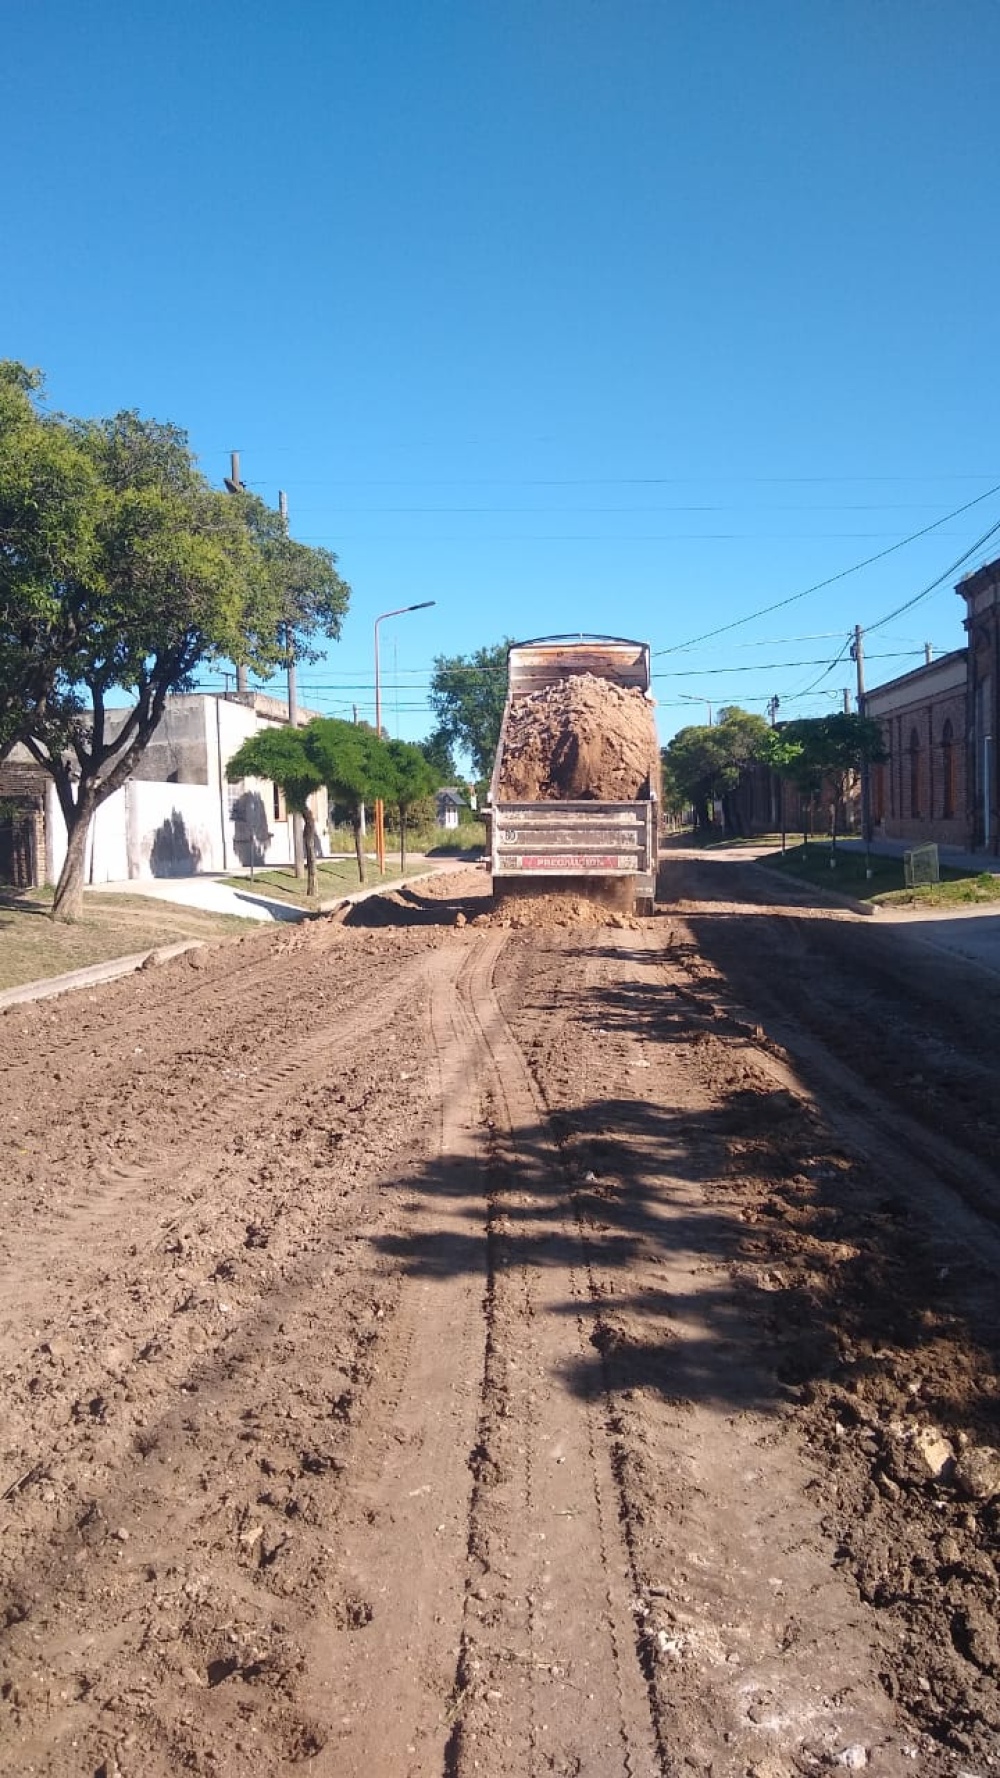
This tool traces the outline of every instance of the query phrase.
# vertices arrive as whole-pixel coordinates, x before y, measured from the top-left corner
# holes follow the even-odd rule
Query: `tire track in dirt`
[[[247,995],[258,988],[262,969],[290,943],[272,936],[255,934],[251,937],[202,946],[159,965],[145,965],[132,976],[87,990],[76,990],[54,1001],[27,1002],[0,1013],[0,1026],[5,1032],[18,1024],[24,1029],[45,1025],[71,1026],[70,1033],[46,1040],[46,1051],[51,1064],[80,1064],[88,1069],[104,1059],[117,1060],[133,1036],[149,1036],[150,1008],[145,990],[152,974],[156,979],[158,1013],[167,999],[176,1016],[176,1028],[190,1022],[204,1007],[215,1017],[226,1004],[247,1006]],[[30,1053],[3,1062],[3,1074],[12,1076],[37,1069],[37,1058]],[[225,948],[225,974],[218,967],[218,953]],[[86,1037],[88,1046],[85,1056],[81,1056],[81,1037]],[[242,957],[234,954],[246,944],[249,954]],[[117,988],[116,1005],[108,996]]]
[[[683,1000],[664,999],[663,927],[592,941],[554,936],[524,952],[504,987],[504,1001],[550,1114],[587,1259],[597,1350],[583,1370],[600,1373],[609,1404],[607,1425],[632,1573],[636,1635],[653,1699],[664,1771],[750,1772],[776,1778],[836,1760],[846,1747],[864,1748],[881,1772],[905,1773],[907,1753],[878,1678],[883,1657],[877,1625],[832,1566],[813,1490],[819,1473],[776,1408],[786,1407],[743,1284],[729,1272],[742,1244],[741,1202],[729,1179],[742,1125],[776,1132],[778,1164],[789,1141],[801,1142],[807,1158],[817,1134],[806,1115],[798,1127],[794,1105],[808,1102],[799,1086],[795,1102],[758,1068],[752,1035],[734,1030],[705,1046],[701,1022]],[[769,1290],[768,1273],[747,1265],[746,1276]],[[548,1015],[552,999],[563,1001],[560,1023]]]
[[[204,1710],[186,1711],[201,1721],[200,1743],[185,1732],[183,1695],[208,1684],[217,1721],[226,1721],[234,1700],[216,1697],[214,1675],[251,1674],[262,1746],[295,1758],[315,1755],[327,1735],[326,1718],[303,1715],[296,1674],[305,1664],[313,1582],[322,1601],[331,1559],[316,1539],[336,1512],[345,1439],[373,1373],[365,1351],[392,1314],[395,1292],[371,1235],[397,1211],[391,1199],[366,1212],[366,1237],[344,1232],[351,1196],[332,1198],[328,1217],[289,1206],[285,1239],[267,1165],[242,1242],[237,1231],[252,1205],[238,1167],[216,1155],[200,1161],[210,1226],[206,1228],[185,1182],[179,1207],[175,1156],[144,1172],[144,1214],[177,1230],[179,1253],[166,1259],[137,1247],[129,1262],[132,1281],[109,1319],[102,1271],[108,1243],[78,1231],[76,1269],[68,1252],[62,1301],[49,1289],[44,1299],[49,1338],[34,1350],[15,1322],[3,1339],[21,1360],[7,1381],[35,1417],[35,1447],[8,1505],[4,1597],[9,1625],[6,1703],[24,1725],[47,1719],[37,1770],[77,1772],[76,1756],[63,1754],[72,1733],[107,1744],[90,1725],[103,1694],[91,1675],[94,1664],[135,1672],[134,1623],[149,1611],[142,1646],[176,1645],[187,1651],[187,1681],[171,1659],[141,1658],[137,1669],[159,1669],[157,1685],[140,1684],[148,1763],[141,1771],[212,1770]],[[404,1000],[418,1001],[428,979],[448,978],[462,955],[430,952],[372,984],[362,1015],[298,1047],[267,1091],[250,1088],[238,1100],[239,1143],[253,1160],[246,1106],[254,1101],[261,1138],[293,1097],[307,1120],[314,1095],[316,1160],[331,1166],[323,1135],[331,1113],[329,1055],[349,1049],[362,1080],[419,1060],[419,1024],[399,1054],[392,1028]],[[66,1632],[53,1656],[63,1702],[42,1701],[27,1677],[31,1646],[61,1593]],[[95,1595],[108,1555],[133,1574],[126,1611],[105,1646],[87,1627],[95,1622]],[[247,1382],[283,1350],[297,1355],[294,1381],[276,1373],[262,1409],[245,1408]],[[279,1479],[234,1503],[227,1484],[263,1446],[262,1473]],[[261,1589],[288,1601],[295,1632],[267,1620],[258,1602]],[[61,1473],[69,1451],[86,1453],[88,1486],[67,1491]],[[45,1438],[49,1399],[84,1423]],[[397,1087],[399,1124],[411,1102],[410,1135],[419,1139],[422,1100]],[[331,1622],[351,1625],[354,1602],[333,1593]],[[171,1287],[174,1263],[195,1285],[179,1303]],[[212,1514],[226,1530],[221,1549],[204,1496],[222,1496]],[[235,1255],[212,1268],[206,1291],[207,1250]],[[317,1316],[324,1302],[332,1311],[329,1341]],[[353,1159],[339,1143],[334,1155],[355,1175]],[[298,1164],[304,1184],[314,1163],[309,1151]],[[144,1283],[157,1256],[161,1275],[156,1285]],[[189,1149],[196,1156],[204,1133],[197,1127]],[[314,1545],[295,1570],[295,1549]],[[353,1115],[365,1115],[366,1088]],[[330,1277],[341,1281],[331,1300]]]
[[[420,1176],[408,1182],[405,1219],[390,1248],[407,1254],[408,1271],[379,1356],[379,1374],[369,1394],[338,1518],[340,1586],[354,1604],[353,1622],[317,1629],[311,1666],[323,1679],[315,1701],[333,1725],[330,1744],[317,1767],[341,1778],[369,1778],[380,1772],[415,1778],[443,1771],[466,1579],[471,1452],[478,1410],[484,1333],[482,1310],[487,1258],[477,1079],[481,1059],[469,1048],[469,1024],[456,986],[470,966],[469,957],[451,952],[436,957],[429,1011],[437,1121],[435,1149]]]
[[[713,979],[699,963],[693,946],[675,957],[672,986],[708,1030],[728,1031],[752,1043],[756,1064],[780,1086],[801,1095],[804,1087],[822,1099],[824,1115],[844,1146],[883,1169],[888,1188],[905,1162],[907,1190],[936,1229],[942,1261],[964,1252],[991,1259],[995,1276],[1000,1273],[1000,1194],[996,1171],[943,1132],[892,1104],[864,1078],[864,1047],[860,1048],[856,1065],[824,1043],[816,1016],[803,1018],[787,1003],[779,1009],[772,994],[761,996],[768,1036],[721,979]]]
[[[495,941],[481,946],[460,986],[480,1050],[488,1058],[487,1123],[491,1131],[491,1184],[489,1329],[474,1472],[469,1578],[448,1771],[454,1775],[559,1772],[599,1778],[649,1778],[662,1770],[645,1677],[638,1655],[630,1603],[634,1582],[619,1520],[620,1504],[606,1432],[606,1402],[600,1389],[578,1396],[566,1387],[565,1372],[589,1351],[594,1332],[588,1269],[543,1106],[496,996],[492,975],[502,946]]]
[[[338,1027],[314,1028],[282,1051],[280,1059],[257,1064],[254,1078],[244,1071],[217,1071],[212,1084],[212,1096],[185,1120],[184,1134],[167,1157],[146,1165],[122,1163],[112,1156],[75,1181],[71,1197],[63,1181],[36,1205],[30,1226],[18,1230],[16,1253],[0,1272],[0,1294],[4,1317],[15,1324],[34,1295],[38,1271],[45,1266],[52,1308],[58,1309],[60,1273],[67,1272],[77,1293],[81,1285],[81,1254],[100,1267],[105,1243],[112,1231],[121,1234],[125,1222],[136,1273],[183,1216],[191,1217],[206,1193],[227,1169],[216,1148],[220,1129],[248,1133],[272,1120],[312,1082],[324,1083],[337,1059],[347,1057],[393,1021],[402,1006],[422,989],[429,963],[423,957],[367,987],[362,1007],[341,1007]]]

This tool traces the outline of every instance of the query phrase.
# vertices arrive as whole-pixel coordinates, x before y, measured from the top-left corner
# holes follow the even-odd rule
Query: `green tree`
[[[315,818],[308,799],[323,786],[323,778],[310,758],[303,739],[304,730],[287,726],[262,730],[247,738],[225,766],[228,782],[236,782],[249,777],[265,779],[277,785],[284,795],[288,809],[303,818],[303,840],[307,879],[307,896],[315,897],[318,892],[316,861],[316,833]]]
[[[211,658],[249,659],[264,674],[282,658],[288,627],[301,642],[312,623],[337,626],[347,589],[331,580],[330,554],[293,546],[259,515],[249,524],[246,503],[213,490],[196,466],[183,431],[127,412],[96,422],[38,413],[40,380],[21,366],[4,365],[0,377],[0,521],[9,544],[0,553],[0,665],[8,703],[0,699],[0,728],[6,745],[17,736],[53,779],[67,828],[67,854],[54,899],[53,916],[72,919],[81,913],[86,835],[95,809],[127,780],[162,715],[167,695],[186,688],[197,665]],[[125,711],[109,707],[116,692],[131,700]]]
[[[714,726],[691,725],[678,731],[663,752],[665,778],[672,788],[672,795],[690,803],[693,809],[696,830],[714,826],[714,802],[722,801],[724,825],[738,830],[739,820],[733,797],[744,766],[761,757],[769,730],[765,719],[734,706],[722,709]]]
[[[62,600],[62,588],[89,575],[95,546],[96,486],[94,467],[68,424],[37,409],[44,388],[40,374],[12,361],[0,361],[0,760],[45,717],[49,700],[61,680],[62,663],[75,643],[75,614]]]
[[[336,571],[336,554],[324,548],[307,547],[290,537],[283,515],[243,489],[231,498],[247,527],[255,554],[267,579],[270,598],[266,611],[277,620],[273,632],[247,637],[248,648],[240,664],[282,663],[290,659],[307,662],[319,659],[322,652],[313,639],[338,640],[351,589]]]
[[[437,775],[420,746],[400,740],[390,740],[384,744],[388,770],[388,787],[385,798],[398,810],[400,827],[400,860],[402,872],[406,870],[406,837],[408,816],[414,805],[429,797],[437,787]]]
[[[300,731],[309,758],[333,801],[348,807],[354,836],[360,883],[366,882],[366,866],[361,827],[361,814],[364,804],[379,798],[389,799],[393,789],[386,743],[369,728],[334,718],[316,718]]]
[[[482,647],[467,656],[436,657],[430,687],[430,702],[436,721],[433,740],[450,748],[458,746],[470,756],[475,777],[489,779],[497,749],[506,695],[508,639],[493,645]]]
[[[883,761],[886,757],[881,726],[876,720],[852,713],[842,712],[819,718],[794,720],[769,733],[767,748],[768,760],[775,771],[795,784],[808,803],[812,803],[826,783],[833,797],[833,845],[842,824],[842,811],[853,783],[864,768]]]
[[[434,773],[436,780],[435,788],[440,788],[454,783],[457,775],[457,766],[453,754],[452,743],[436,729],[432,734],[419,744]]]
[[[67,831],[67,852],[54,899],[53,916],[72,920],[82,913],[83,871],[87,831],[95,809],[127,780],[161,717],[168,693],[185,688],[196,665],[213,654],[232,657],[246,634],[268,635],[274,597],[238,516],[196,470],[185,436],[178,429],[123,412],[107,422],[72,422],[72,429],[95,474],[93,550],[79,575],[68,575],[48,591],[57,608],[46,633],[55,645],[65,638],[55,684],[42,711],[36,708],[25,746],[54,780]],[[133,700],[125,713],[108,708],[113,693],[122,691]]]

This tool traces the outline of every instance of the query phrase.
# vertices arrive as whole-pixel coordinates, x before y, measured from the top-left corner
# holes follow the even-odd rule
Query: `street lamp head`
[[[393,609],[378,615],[375,619],[376,632],[379,624],[386,619],[395,616],[405,614],[422,609],[428,608],[437,602],[433,600],[420,602],[403,607]]]

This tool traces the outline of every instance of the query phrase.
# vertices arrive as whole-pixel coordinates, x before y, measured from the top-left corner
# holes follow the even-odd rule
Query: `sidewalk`
[[[880,929],[905,934],[921,944],[1000,974],[1000,904],[991,901],[978,905],[911,908],[869,905],[829,890],[829,900],[851,906],[858,912],[877,916]],[[1000,859],[994,856],[967,853],[958,848],[941,847],[938,854],[942,865],[975,874],[1000,875]],[[780,853],[780,845],[753,846],[752,840],[739,848],[704,852],[700,855],[707,858],[752,859],[766,868],[767,861]],[[907,842],[883,839],[871,842],[871,853],[885,857],[900,857],[912,847]],[[863,840],[838,837],[837,848],[864,854]],[[823,843],[819,836],[810,842],[818,846]]]
[[[412,874],[328,898],[311,906],[288,902],[269,894],[266,888],[257,889],[247,871],[240,888],[227,879],[238,873],[169,878],[146,878],[88,885],[86,894],[116,894],[139,895],[201,909],[212,913],[233,915],[261,922],[276,921],[297,922],[317,912],[328,912],[344,904],[377,892],[385,892],[434,875],[441,871],[465,866],[468,861],[450,858],[431,862],[416,854],[412,862],[422,868]]]

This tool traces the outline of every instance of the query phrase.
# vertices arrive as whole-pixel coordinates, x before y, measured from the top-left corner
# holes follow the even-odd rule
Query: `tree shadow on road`
[[[901,1182],[840,1145],[823,1116],[822,1090],[791,1092],[742,1063],[747,1034],[764,1037],[718,983],[683,997],[656,975],[657,952],[635,951],[636,975],[588,993],[566,986],[574,1020],[614,1044],[707,1045],[736,1063],[711,1110],[694,1112],[625,1096],[585,1101],[508,1132],[488,1130],[481,1165],[445,1158],[398,1181],[421,1200],[401,1232],[381,1238],[384,1252],[408,1271],[427,1276],[483,1270],[485,1250],[492,1272],[539,1278],[545,1312],[576,1318],[588,1327],[581,1349],[562,1370],[567,1386],[589,1396],[600,1383],[736,1410],[811,1401],[820,1386],[876,1415],[924,1415],[947,1428],[974,1424],[990,1442],[1000,1442],[1000,1404],[991,1386],[1000,1344],[996,1322],[982,1319],[993,1286],[968,1252],[936,1248]],[[561,1267],[574,1282],[555,1303],[544,1278]]]
[[[741,1153],[739,1177],[731,1171],[732,1145],[772,1114],[752,1093],[739,1091],[711,1113],[694,1117],[634,1099],[614,1098],[591,1102],[583,1114],[543,1120],[498,1138],[480,1166],[460,1159],[440,1159],[398,1181],[416,1202],[401,1232],[380,1236],[381,1251],[411,1274],[429,1278],[488,1270],[493,1279],[519,1278],[535,1313],[578,1320],[582,1337],[564,1341],[563,1383],[587,1397],[610,1379],[616,1388],[651,1389],[667,1400],[710,1403],[728,1412],[752,1407],[768,1411],[788,1399],[788,1383],[832,1372],[841,1360],[841,1332],[835,1319],[823,1319],[809,1280],[779,1277],[755,1219],[747,1221],[747,1202],[772,1191],[777,1164],[771,1150]],[[787,1349],[776,1347],[766,1322],[748,1315],[747,1292],[770,1295],[779,1288]]]

